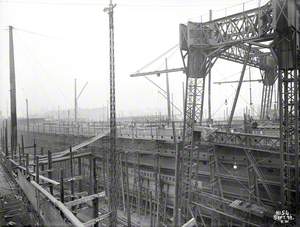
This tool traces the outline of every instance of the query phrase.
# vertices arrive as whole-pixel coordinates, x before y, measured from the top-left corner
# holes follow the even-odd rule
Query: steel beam
[[[243,66],[242,70],[241,75],[237,89],[235,97],[231,111],[230,116],[228,122],[228,128],[230,128],[232,123],[233,118],[235,111],[237,103],[240,93],[240,91],[242,84],[246,69],[246,64],[248,61],[251,48],[251,45],[249,45],[248,50]]]

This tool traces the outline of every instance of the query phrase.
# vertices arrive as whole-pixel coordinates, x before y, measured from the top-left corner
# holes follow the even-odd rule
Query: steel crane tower
[[[223,199],[219,190],[214,190],[215,186],[222,188],[217,181],[211,186],[213,197],[200,191],[194,193],[197,189],[192,185],[198,173],[193,167],[195,153],[200,152],[196,145],[202,142],[200,137],[194,133],[195,124],[201,124],[203,109],[204,83],[207,73],[207,69],[212,67],[216,59],[220,58],[243,64],[243,68],[237,91],[235,95],[235,104],[238,99],[239,93],[243,80],[245,66],[250,65],[266,71],[270,68],[261,58],[267,55],[275,59],[278,65],[279,73],[279,81],[280,131],[281,177],[281,185],[282,209],[287,209],[299,219],[299,124],[299,48],[300,44],[299,39],[299,17],[300,7],[298,2],[294,0],[285,1],[279,0],[272,0],[263,6],[232,15],[202,23],[194,23],[190,22],[186,25],[180,25],[180,48],[186,75],[186,98],[184,114],[184,135],[180,168],[182,173],[180,186],[181,197],[176,199],[175,203],[180,205],[181,209],[174,212],[182,212],[182,218],[186,221],[193,216],[198,226],[205,226],[205,221],[201,214],[202,209],[207,210],[211,213],[211,223],[221,223],[220,214],[228,218],[244,223],[256,225],[255,219],[242,218],[231,212]],[[260,53],[259,49],[255,52],[256,47],[269,49],[269,53]],[[251,151],[246,151],[249,162],[254,163]],[[230,119],[232,120],[236,104],[233,105]],[[271,91],[265,100],[270,101]],[[210,155],[214,156],[214,147]],[[264,43],[271,41],[270,46]],[[259,171],[256,176],[261,178]],[[174,223],[178,226],[182,223]],[[212,162],[217,161],[212,158]]]
[[[103,10],[108,13],[109,17],[109,29],[110,51],[110,137],[109,158],[108,162],[109,168],[108,167],[109,175],[109,209],[110,215],[109,226],[113,227],[117,227],[117,220],[118,198],[118,191],[117,187],[118,181],[117,167],[118,153],[116,147],[116,119],[115,96],[115,69],[114,46],[114,21],[113,12],[116,5],[112,4],[112,0],[110,0],[109,6]]]

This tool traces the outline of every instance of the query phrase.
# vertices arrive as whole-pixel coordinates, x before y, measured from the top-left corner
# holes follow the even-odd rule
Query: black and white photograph
[[[0,0],[0,227],[300,227],[300,0]]]

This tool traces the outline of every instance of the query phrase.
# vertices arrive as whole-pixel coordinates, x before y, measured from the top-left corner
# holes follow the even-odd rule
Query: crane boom
[[[174,69],[169,69],[159,70],[147,72],[140,73],[138,72],[130,75],[130,77],[139,77],[144,76],[153,75],[157,74],[158,75],[166,73],[180,72],[184,72],[184,68],[172,68]]]
[[[240,81],[220,81],[218,82],[214,82],[214,84],[219,84],[217,85],[226,84],[233,83],[237,83]],[[256,80],[245,80],[241,81],[244,83],[245,82],[261,82],[264,80],[258,79]]]

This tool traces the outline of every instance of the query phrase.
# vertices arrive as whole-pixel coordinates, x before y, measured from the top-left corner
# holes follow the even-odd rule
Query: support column
[[[96,158],[93,158],[92,163],[93,161],[93,194],[96,194],[98,190],[97,189],[97,169]],[[97,218],[98,217],[99,207],[99,199],[98,197],[94,199],[93,200],[93,214],[94,218]],[[94,224],[94,227],[98,227],[99,225],[98,221],[97,223]]]
[[[52,179],[52,170],[53,172],[52,165],[52,154],[50,150],[48,150],[48,178],[51,179]],[[49,184],[49,189],[52,196],[53,194],[53,185],[51,184]]]
[[[17,149],[17,121],[16,92],[16,85],[15,72],[14,53],[13,29],[13,28],[14,27],[10,26],[9,27],[9,53],[10,73],[10,97],[11,121],[11,148],[12,154],[15,154]],[[14,157],[14,155],[11,156]]]

